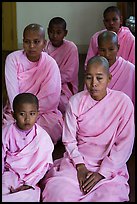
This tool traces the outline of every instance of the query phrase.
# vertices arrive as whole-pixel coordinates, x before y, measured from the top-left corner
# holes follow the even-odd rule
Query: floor
[[[130,202],[135,202],[135,148],[134,146],[133,152],[128,162],[127,163],[128,168],[130,177],[129,179],[130,191]],[[80,64],[79,69],[79,90],[80,92],[83,88],[84,74],[84,63],[86,55],[80,54],[79,57]],[[4,74],[4,67],[5,59],[8,53],[11,53],[9,52],[4,52],[3,50],[2,55],[2,95],[3,103],[4,105],[6,100],[7,94],[5,89]],[[62,157],[65,150],[64,146],[60,140],[55,146],[55,148],[53,154],[53,158],[54,160]]]

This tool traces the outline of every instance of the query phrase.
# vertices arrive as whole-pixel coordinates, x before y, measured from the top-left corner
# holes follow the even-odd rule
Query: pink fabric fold
[[[35,125],[28,135],[23,134],[22,132],[18,130],[14,124],[6,126],[2,131],[2,159],[3,163],[2,170],[3,173],[2,178],[2,197],[3,201],[8,201],[13,202],[17,200],[20,202],[27,202],[26,198],[28,197],[28,190],[32,201],[38,202],[40,198],[40,190],[37,185],[40,180],[42,179],[53,163],[52,157],[52,153],[54,148],[54,146],[50,137],[44,129],[37,124]],[[16,188],[24,184],[32,186],[35,189],[31,189],[11,194],[9,190],[10,187]],[[34,196],[35,192],[37,196]],[[32,191],[32,196],[31,194]]]
[[[63,39],[63,44],[59,47],[57,48],[53,47],[53,46],[49,40],[48,40],[46,45],[45,50],[49,55],[55,59],[58,65],[60,70],[62,87],[61,94],[62,92],[60,101],[59,108],[62,112],[64,112],[69,99],[72,95],[78,92],[78,79],[79,63],[78,50],[76,46],[72,41],[64,40]]]
[[[38,97],[39,101],[39,117],[37,123],[43,127],[48,133],[51,137],[55,143],[61,138],[62,128],[63,121],[61,112],[58,110],[58,106],[60,98],[61,90],[61,79],[60,74],[57,63],[49,55],[44,52],[42,52],[40,60],[37,62],[30,62],[27,58],[23,50],[19,51],[16,51],[8,55],[6,60],[5,71],[5,78],[6,84],[10,105],[8,103],[4,109],[4,117],[3,123],[6,124],[13,122],[13,119],[10,112],[11,110],[13,100],[16,95],[23,92],[30,92],[34,94]]]
[[[134,107],[129,97],[122,92],[107,88],[107,95],[100,101],[96,101],[92,99],[87,90],[78,93],[74,96],[71,97],[66,111],[62,140],[66,148],[66,151],[63,158],[56,160],[46,176],[45,183],[46,184],[42,196],[43,202],[113,202],[123,202],[129,200],[129,192],[130,190],[128,182],[129,176],[126,164],[132,152],[135,134],[134,119]],[[105,177],[97,183],[90,192],[85,195],[80,191],[80,189],[77,177],[77,172],[75,166],[79,163],[84,163],[89,170],[94,172],[98,172]]]
[[[135,66],[131,63],[130,62],[125,60],[121,57],[118,57],[116,61],[110,68],[110,73],[112,74],[112,78],[108,86],[111,90],[112,89],[124,92],[126,94],[130,97],[134,105],[135,105]]]

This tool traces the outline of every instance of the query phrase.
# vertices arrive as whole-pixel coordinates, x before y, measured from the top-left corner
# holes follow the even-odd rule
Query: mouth
[[[32,126],[28,123],[23,125],[26,127],[28,127]]]
[[[24,124],[24,130],[30,130],[32,127],[32,125],[28,124]]]
[[[90,93],[94,94],[98,92],[99,91],[95,89],[92,89],[91,88]]]
[[[52,45],[55,47],[59,47],[61,44],[59,41],[53,40],[52,41]]]
[[[29,51],[30,54],[36,54],[36,51]]]
[[[108,30],[111,31],[116,32],[116,28],[114,27],[109,27]]]

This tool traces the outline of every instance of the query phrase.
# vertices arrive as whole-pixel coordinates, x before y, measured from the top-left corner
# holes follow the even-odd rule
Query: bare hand
[[[14,193],[20,191],[26,190],[32,188],[34,189],[32,186],[24,185],[21,186],[17,188],[13,188],[11,185],[10,189],[10,193]]]
[[[81,192],[82,191],[83,192],[82,184],[83,185],[85,183],[87,175],[88,175],[89,171],[86,167],[85,164],[81,163],[82,164],[77,164],[76,166],[77,172],[77,176],[79,183]]]
[[[97,172],[89,172],[87,175],[86,179],[83,185],[82,186],[82,187],[84,194],[88,193],[100,180],[104,178],[102,175]]]

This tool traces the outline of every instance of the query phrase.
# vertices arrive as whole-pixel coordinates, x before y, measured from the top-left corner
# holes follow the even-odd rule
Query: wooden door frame
[[[2,2],[2,50],[6,50],[11,51],[17,50],[18,46],[17,45],[17,29],[16,12],[16,2]]]

